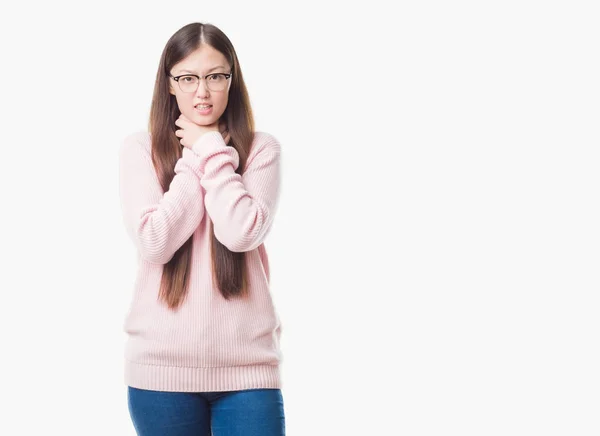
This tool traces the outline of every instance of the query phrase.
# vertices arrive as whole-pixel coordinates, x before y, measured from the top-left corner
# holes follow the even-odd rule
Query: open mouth
[[[194,107],[195,111],[202,115],[206,115],[212,112],[212,105],[198,105]]]

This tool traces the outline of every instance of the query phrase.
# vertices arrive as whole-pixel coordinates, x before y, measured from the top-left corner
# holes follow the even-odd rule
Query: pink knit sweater
[[[268,257],[263,243],[272,225],[278,201],[280,180],[280,144],[271,134],[256,132],[243,177],[235,172],[239,164],[239,156],[234,148],[226,145],[219,132],[204,133],[193,145],[193,150],[183,148],[181,157],[174,166],[175,175],[167,191],[163,192],[150,158],[151,134],[142,131],[131,134],[124,139],[119,150],[119,183],[121,207],[126,230],[137,250],[138,268],[130,307],[124,322],[124,331],[128,334],[125,352],[125,383],[132,387],[163,391],[199,392],[237,390],[256,388],[280,388],[280,322],[270,294]],[[215,234],[218,240],[234,252],[246,252],[248,271],[249,298],[224,300],[213,282],[210,267],[209,219],[213,222]],[[190,286],[186,300],[175,313],[157,299],[163,265],[171,259],[177,249],[193,234],[193,245]]]

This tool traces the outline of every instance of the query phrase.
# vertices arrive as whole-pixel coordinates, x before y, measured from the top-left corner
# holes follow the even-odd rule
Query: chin
[[[192,121],[196,124],[200,126],[209,126],[215,123],[213,122],[215,121],[211,121],[194,119]]]

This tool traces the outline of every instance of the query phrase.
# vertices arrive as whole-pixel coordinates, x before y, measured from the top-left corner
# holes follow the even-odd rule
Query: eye
[[[224,79],[224,75],[220,73],[217,73],[209,75],[209,80],[212,81],[219,81]]]
[[[192,76],[184,76],[179,79],[179,80],[184,82],[185,83],[192,83],[196,81],[196,78]]]

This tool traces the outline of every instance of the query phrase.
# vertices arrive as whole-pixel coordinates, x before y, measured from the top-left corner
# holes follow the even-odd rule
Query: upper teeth
[[[209,105],[198,105],[195,107],[202,108],[207,108],[211,106]]]

